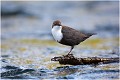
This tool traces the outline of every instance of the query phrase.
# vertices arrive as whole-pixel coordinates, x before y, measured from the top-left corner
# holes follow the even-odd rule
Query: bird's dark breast
[[[78,44],[88,38],[87,37],[87,36],[74,29],[64,26],[62,28],[63,37],[59,43],[70,46],[78,45]]]

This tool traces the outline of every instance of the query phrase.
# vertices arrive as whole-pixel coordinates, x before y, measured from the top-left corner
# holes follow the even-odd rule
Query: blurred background
[[[39,69],[44,68],[50,70],[60,66],[62,66],[57,63],[51,62],[50,59],[55,56],[67,54],[70,48],[66,46],[58,44],[59,43],[55,42],[51,34],[51,30],[52,24],[54,20],[60,20],[63,24],[71,27],[76,29],[80,31],[90,32],[94,32],[98,34],[96,35],[95,35],[90,38],[76,47],[73,51],[72,53],[78,57],[92,57],[96,56],[101,57],[118,57],[119,55],[119,23],[119,2],[117,1],[2,1],[1,4],[1,49],[2,65],[1,67],[8,65],[10,65],[24,68],[28,68]],[[112,71],[109,75],[108,73],[102,73],[104,74],[99,77],[102,78],[110,78],[105,76],[107,74],[107,76],[111,76],[111,78],[118,78],[118,73],[113,73]],[[102,69],[105,67],[105,69],[109,69],[113,68],[118,70],[118,64],[111,64],[109,68],[105,66],[99,68]],[[64,76],[62,74],[62,72],[60,76],[53,75],[54,78],[58,77],[60,78],[69,75],[69,72],[66,72]],[[87,76],[79,76],[75,77],[77,75],[75,74],[74,74],[70,76],[74,77],[73,78],[84,78]],[[91,75],[87,75],[89,79],[93,75],[92,73]],[[50,76],[46,75],[43,76],[46,77],[50,78]],[[76,69],[74,73],[81,73],[79,72],[81,71],[77,72]],[[3,67],[2,72],[6,71]],[[98,75],[94,75],[95,78]],[[34,76],[37,77],[39,76]]]
[[[1,24],[2,30],[2,38],[29,38],[50,39],[52,38],[50,34],[51,32],[51,26],[53,21],[55,20],[59,20],[63,23],[61,24],[67,25],[79,30],[93,31],[97,33],[103,37],[113,37],[118,36],[119,29],[119,24],[118,20],[119,10],[118,8],[119,6],[117,1],[88,1],[90,2],[86,1],[70,1],[49,1],[51,2],[45,1],[19,1],[13,2],[15,1],[5,2],[6,1],[2,2],[1,10],[2,20]]]

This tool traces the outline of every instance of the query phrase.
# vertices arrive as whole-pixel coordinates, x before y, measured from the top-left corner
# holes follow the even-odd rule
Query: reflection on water
[[[74,49],[72,53],[76,56],[79,57],[92,57],[96,56],[101,57],[118,57],[119,55],[118,46],[119,35],[118,8],[118,2],[111,1],[111,2],[100,1],[102,2],[94,1],[89,1],[91,2],[83,1],[77,1],[73,2],[60,1],[62,2],[56,1],[49,1],[51,2],[45,1],[12,1],[8,2],[6,1],[2,1],[1,11],[2,11],[1,29],[2,31],[1,38],[2,36],[1,53],[1,72],[2,78],[7,78],[15,79],[13,78],[26,79],[30,78],[33,79],[43,79],[48,78],[53,79],[87,79],[91,80],[99,78],[100,79],[118,79],[119,67],[118,63],[105,64],[101,64],[96,67],[92,67],[91,65],[81,65],[75,66],[65,65],[61,65],[57,62],[53,62],[49,60],[55,56],[65,55],[69,51],[69,47],[61,45],[54,41],[51,35],[51,26],[53,21],[57,19],[61,20],[63,25],[64,24],[70,26],[78,30],[86,31],[91,32],[96,32],[97,34],[79,45]]]

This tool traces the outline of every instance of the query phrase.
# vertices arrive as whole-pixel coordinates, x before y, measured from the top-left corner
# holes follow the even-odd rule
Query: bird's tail
[[[88,38],[93,35],[96,35],[96,33],[85,33],[85,35],[82,41],[86,40]]]
[[[96,35],[98,33],[87,33],[86,35],[89,37],[93,35]]]
[[[96,33],[86,33],[86,35],[85,39],[86,39],[93,35],[96,35]]]

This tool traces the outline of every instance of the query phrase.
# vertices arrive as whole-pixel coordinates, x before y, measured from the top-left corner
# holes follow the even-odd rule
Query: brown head
[[[53,22],[52,27],[53,28],[55,26],[61,26],[61,22],[58,20],[57,20]]]

